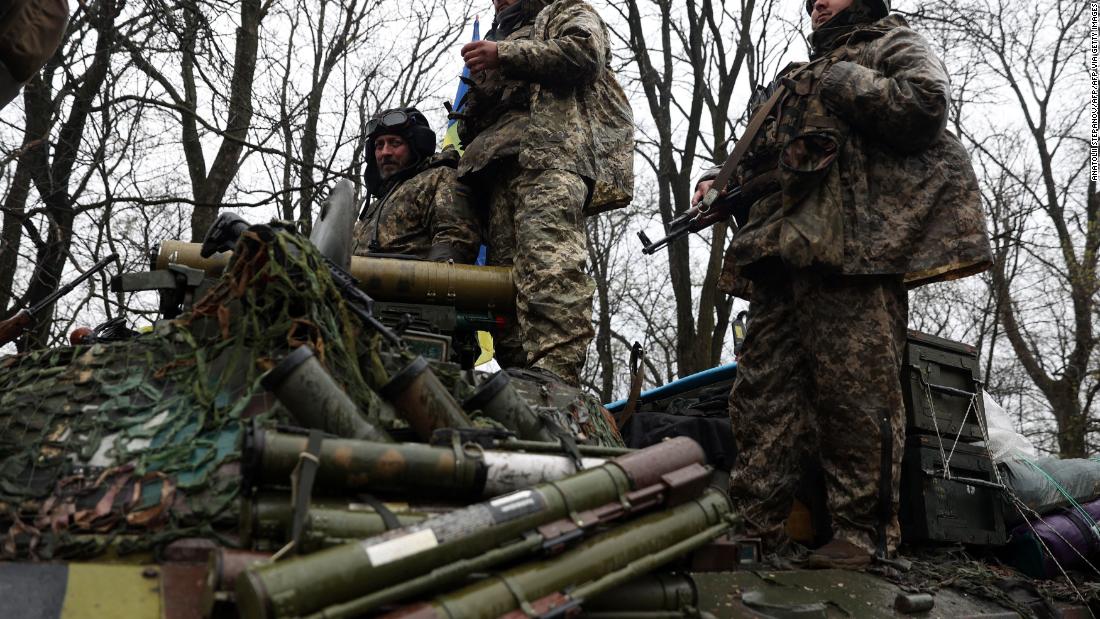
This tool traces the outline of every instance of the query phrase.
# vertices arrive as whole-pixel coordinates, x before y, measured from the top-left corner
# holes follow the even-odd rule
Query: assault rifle
[[[74,280],[61,287],[31,307],[20,311],[5,321],[0,322],[0,346],[4,345],[15,340],[34,324],[35,315],[62,297],[68,294],[78,285],[105,267],[111,262],[118,259],[117,253],[112,253],[99,261],[94,265]]]
[[[668,235],[652,242],[642,230],[637,233],[643,245],[642,253],[652,255],[672,242],[691,233],[700,231],[722,221],[730,220],[731,227],[735,232],[738,227],[737,217],[743,217],[749,205],[742,198],[741,187],[734,187],[707,208],[707,200],[702,200],[668,223]]]

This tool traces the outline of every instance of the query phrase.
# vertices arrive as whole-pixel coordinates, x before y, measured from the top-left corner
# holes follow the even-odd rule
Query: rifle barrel
[[[37,303],[28,310],[32,315],[37,313],[57,300],[71,292],[78,285],[105,267],[109,263],[118,259],[118,253],[111,253],[96,263],[90,268],[78,277],[66,284],[60,287],[52,293]]]

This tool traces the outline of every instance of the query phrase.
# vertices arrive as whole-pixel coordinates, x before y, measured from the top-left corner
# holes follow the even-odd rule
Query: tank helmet
[[[405,107],[386,110],[380,112],[371,118],[366,125],[366,133],[369,141],[373,143],[378,136],[386,134],[399,135],[407,140],[419,159],[431,155],[435,150],[436,136],[424,115],[414,107]]]
[[[412,162],[413,166],[435,153],[437,137],[423,114],[413,106],[384,110],[376,114],[366,123],[365,130],[367,138],[367,148],[365,180],[369,190],[373,194],[381,188],[382,183],[374,153],[376,139],[383,135],[397,135],[404,138],[410,149],[413,158]]]
[[[891,9],[890,0],[854,0],[857,1],[862,1],[868,7],[872,9],[879,18],[887,16],[890,12]],[[811,14],[815,0],[806,0],[805,6],[807,14]]]

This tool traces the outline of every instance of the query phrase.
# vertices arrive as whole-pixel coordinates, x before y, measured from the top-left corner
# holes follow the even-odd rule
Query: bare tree
[[[1100,386],[1100,353],[1096,344],[1097,296],[1100,291],[1100,200],[1095,182],[1088,179],[1088,140],[1084,130],[1088,82],[1084,59],[1087,42],[1087,3],[1070,0],[1024,5],[998,0],[936,1],[923,5],[915,17],[938,38],[959,43],[948,47],[948,65],[955,68],[957,94],[966,101],[961,119],[954,127],[972,148],[982,183],[983,195],[992,227],[995,264],[986,280],[990,292],[988,308],[997,321],[985,320],[986,348],[994,351],[1004,339],[1055,420],[1057,449],[1063,457],[1081,457],[1093,450],[1088,433],[1097,431],[1095,409]],[[989,114],[991,106],[998,106],[999,114]]]
[[[230,18],[219,3],[196,0],[183,0],[172,6],[163,6],[145,16],[149,27],[141,31],[145,39],[131,37],[124,40],[134,64],[158,85],[163,94],[161,98],[135,97],[149,104],[172,110],[177,114],[180,139],[194,206],[191,216],[191,239],[200,240],[215,218],[230,185],[237,174],[250,131],[253,115],[253,85],[256,72],[260,25],[274,0],[240,0],[231,56],[220,48],[216,20]],[[204,138],[211,134],[219,139],[214,159],[208,165],[204,148]],[[213,119],[200,114],[200,106],[206,98],[217,111]],[[157,52],[165,53],[171,60],[167,63],[155,62],[152,55]],[[178,68],[178,74],[168,72],[165,67]],[[224,125],[216,121],[217,117],[224,117]]]
[[[90,122],[94,122],[96,107],[109,75],[116,43],[116,21],[124,5],[124,0],[103,0],[88,5],[74,17],[59,51],[27,85],[23,95],[25,122],[22,148],[15,153],[16,171],[4,200],[4,245],[0,259],[0,279],[5,305],[11,301],[21,239],[14,234],[13,227],[19,226],[33,247],[33,270],[24,294],[4,314],[8,314],[41,301],[59,286],[63,269],[70,258],[75,220],[83,208],[77,203],[91,179],[91,171],[81,161],[102,159],[107,144],[106,133],[101,131],[89,140],[86,132]],[[52,325],[50,307],[27,336],[26,344],[31,347],[46,346]],[[27,210],[28,199],[36,194],[41,206]]]
[[[747,80],[748,91],[755,87],[764,65],[782,56],[791,40],[789,35],[777,49],[767,47],[766,40],[776,41],[775,0],[743,0],[736,4],[710,0],[682,4],[665,0],[629,0],[609,5],[620,19],[611,26],[636,71],[630,80],[641,90],[652,125],[639,125],[638,152],[657,179],[657,207],[664,224],[688,209],[694,181],[703,167],[726,159],[729,138],[745,115],[732,103],[737,86]],[[702,280],[693,280],[689,239],[683,239],[669,245],[668,266],[675,307],[677,373],[684,376],[718,364],[731,314],[731,300],[720,295],[716,288],[727,237],[727,226],[717,225],[710,232]],[[660,40],[651,40],[656,31]]]

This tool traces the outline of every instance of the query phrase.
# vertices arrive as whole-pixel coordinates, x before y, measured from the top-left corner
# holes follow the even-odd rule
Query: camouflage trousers
[[[873,552],[877,547],[883,522],[889,551],[895,549],[900,536],[897,518],[900,465],[904,441],[904,407],[899,375],[906,334],[908,307],[907,292],[900,276],[836,276],[808,270],[781,271],[753,279],[751,319],[730,400],[730,414],[739,456],[731,480],[731,497],[742,512],[750,534],[760,535],[772,547],[783,539],[785,523],[806,462],[819,461],[824,474],[826,499],[835,538],[841,538]],[[883,514],[880,487],[884,444],[891,448],[889,515]]]
[[[582,210],[589,191],[585,180],[576,174],[560,170],[527,170],[513,162],[500,166],[490,195],[488,264],[513,266],[513,280],[517,293],[516,324],[510,326],[495,341],[496,356],[502,367],[535,367],[552,371],[574,386],[578,384],[588,345],[594,335],[591,323],[591,307],[595,285],[584,269],[587,256],[587,238]]]

